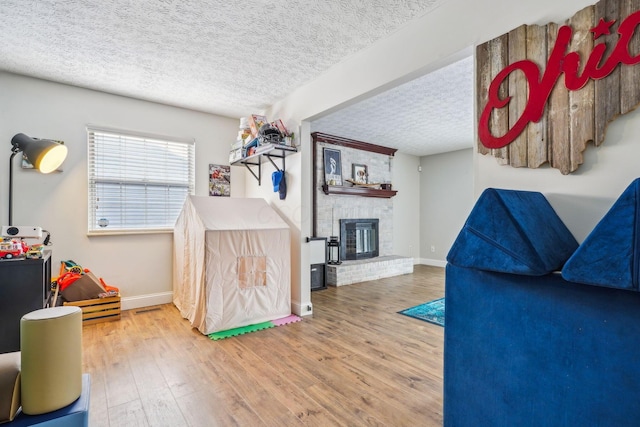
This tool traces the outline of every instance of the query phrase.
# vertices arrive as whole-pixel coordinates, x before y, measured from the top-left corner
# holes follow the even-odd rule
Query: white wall
[[[287,195],[284,200],[280,200],[278,192],[274,192],[272,181],[272,174],[276,169],[267,161],[263,161],[262,168],[261,186],[247,170],[245,177],[246,181],[245,193],[247,197],[264,198],[280,215],[289,224],[291,235],[291,267],[292,311],[299,315],[307,315],[312,314],[310,298],[310,286],[307,278],[306,287],[301,286],[301,270],[300,247],[304,242],[304,238],[301,234],[301,224],[302,218],[308,218],[308,212],[302,212],[300,197],[302,192],[301,173],[301,152],[286,156],[285,161]],[[280,169],[282,165],[279,159],[273,159]],[[280,117],[269,116],[270,121]],[[310,276],[306,268],[307,276]]]
[[[172,237],[171,233],[87,237],[87,154],[86,125],[90,124],[184,138],[194,138],[196,142],[196,195],[208,195],[208,163],[228,164],[229,147],[237,135],[238,120],[74,87],[26,77],[0,72],[0,115],[2,122],[0,137],[6,147],[0,153],[4,163],[0,177],[1,223],[7,224],[8,176],[7,164],[10,154],[10,139],[18,132],[34,137],[63,140],[69,149],[69,154],[63,165],[64,172],[45,175],[32,171],[21,171],[18,160],[14,158],[14,198],[13,221],[15,225],[38,225],[52,232],[53,274],[57,275],[60,261],[70,259],[91,270],[109,284],[120,288],[125,308],[171,301]],[[241,171],[232,170],[232,197],[244,197],[245,176]]]
[[[413,263],[418,263],[420,258],[420,231],[423,225],[420,215],[421,188],[419,166],[421,161],[418,157],[397,152],[392,161],[392,181],[393,189],[399,192],[392,198],[393,204],[393,254],[415,258]]]
[[[604,143],[599,147],[588,146],[584,154],[584,162],[575,173],[565,176],[556,170],[546,167],[537,170],[498,165],[493,157],[476,155],[475,164],[476,196],[486,188],[491,187],[538,191],[543,193],[577,240],[581,243],[632,180],[640,176],[640,167],[638,163],[640,156],[640,112],[637,110],[617,119],[609,125]]]
[[[420,177],[421,198],[420,211],[421,230],[420,237],[420,253],[424,264],[444,266],[450,248],[462,227],[474,204],[473,169],[473,149],[466,149],[453,152],[422,157],[420,163],[422,170]]]

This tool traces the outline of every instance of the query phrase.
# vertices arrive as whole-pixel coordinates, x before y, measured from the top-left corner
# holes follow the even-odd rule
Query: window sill
[[[89,237],[104,236],[130,235],[155,234],[173,234],[173,229],[151,229],[149,230],[121,230],[99,231],[88,231],[86,235]]]

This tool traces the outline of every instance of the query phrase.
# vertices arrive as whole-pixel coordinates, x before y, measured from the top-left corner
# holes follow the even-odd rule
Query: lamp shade
[[[41,139],[35,139],[21,133],[14,135],[11,141],[17,152],[22,151],[27,158],[37,170],[43,173],[49,173],[57,169],[66,158],[68,150],[66,146],[51,140]]]

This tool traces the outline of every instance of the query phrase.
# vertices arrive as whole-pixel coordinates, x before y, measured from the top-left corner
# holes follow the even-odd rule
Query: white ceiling
[[[254,0],[239,2],[223,0],[0,0],[0,70],[12,72],[68,84],[231,117],[240,117],[261,111],[356,52],[397,31],[410,21],[428,13],[448,0],[352,0],[348,1],[280,0]],[[411,154],[422,155],[470,147],[472,140],[472,64],[468,59],[325,117],[311,124],[314,130],[394,147]]]
[[[453,151],[472,147],[474,135],[473,126],[473,57],[467,57],[416,79],[319,119],[312,123],[312,130],[398,149],[404,153],[421,156]]]

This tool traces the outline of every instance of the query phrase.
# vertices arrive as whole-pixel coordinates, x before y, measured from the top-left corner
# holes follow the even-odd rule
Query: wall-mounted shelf
[[[325,194],[353,195],[365,197],[390,198],[397,194],[397,190],[387,190],[364,187],[357,187],[337,186],[323,185],[322,188]]]
[[[290,154],[297,152],[296,147],[273,144],[269,144],[258,147],[255,154],[240,159],[231,163],[231,165],[243,165],[248,169],[261,186],[261,181],[262,163],[266,158],[273,165],[276,170],[282,171],[286,171],[285,157]],[[275,163],[274,159],[281,159],[281,168]]]

